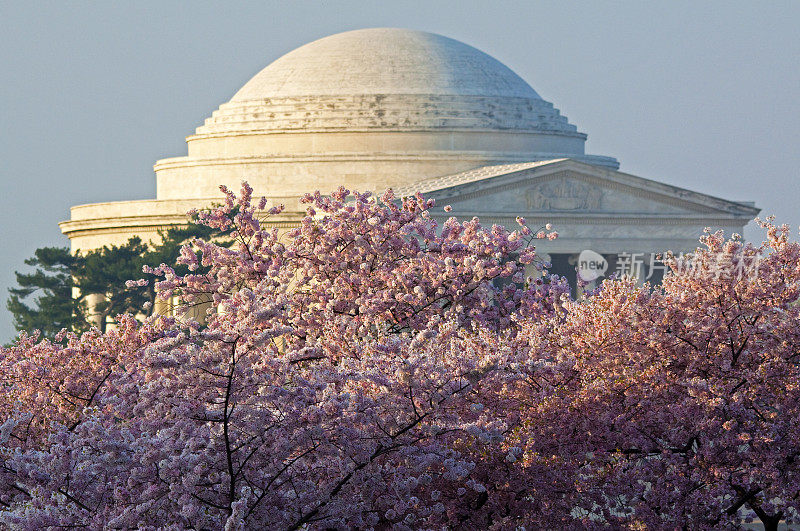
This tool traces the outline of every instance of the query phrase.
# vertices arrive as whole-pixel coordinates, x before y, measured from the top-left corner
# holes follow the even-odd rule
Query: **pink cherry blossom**
[[[545,268],[531,245],[536,236],[522,221],[517,231],[452,217],[440,226],[428,213],[434,203],[419,194],[400,200],[390,191],[379,198],[341,188],[329,195],[306,194],[307,217],[287,234],[268,224],[282,209],[254,201],[246,183],[237,196],[225,188],[223,205],[194,215],[207,226],[231,229],[232,246],[195,239],[178,257],[191,271],[182,277],[167,263],[147,270],[159,276],[158,297],[182,302],[175,317],[154,317],[142,324],[124,315],[117,330],[62,335],[53,343],[28,333],[0,352],[0,521],[4,528],[301,529],[735,528],[748,518],[758,518],[767,529],[797,523],[800,506],[800,318],[800,245],[789,240],[788,229],[764,222],[768,240],[759,247],[708,232],[693,256],[664,256],[670,270],[661,286],[637,285],[633,280],[608,280],[587,297],[572,301],[566,281],[553,275],[524,281],[526,268]],[[205,319],[193,320],[197,308],[207,308]]]

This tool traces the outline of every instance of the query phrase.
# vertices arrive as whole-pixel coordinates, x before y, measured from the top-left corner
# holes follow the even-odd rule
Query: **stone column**
[[[537,252],[536,262],[532,264],[528,264],[525,268],[525,275],[526,279],[530,278],[531,280],[535,280],[542,277],[542,272],[536,268],[536,264],[537,263],[542,265],[546,264],[550,264],[551,260],[551,254],[542,252]]]

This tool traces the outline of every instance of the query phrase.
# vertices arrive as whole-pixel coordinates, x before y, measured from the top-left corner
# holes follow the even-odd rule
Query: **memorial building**
[[[616,158],[584,153],[585,135],[526,82],[498,60],[462,42],[431,33],[402,29],[380,28],[345,32],[313,41],[275,60],[251,79],[187,138],[188,155],[160,160],[155,164],[156,199],[88,204],[72,207],[70,220],[60,223],[75,252],[125,242],[134,234],[147,241],[158,237],[158,229],[185,223],[187,210],[206,207],[221,198],[221,183],[236,191],[244,179],[254,187],[254,196],[266,196],[271,204],[285,204],[285,212],[269,221],[278,228],[294,227],[305,213],[298,200],[308,191],[329,192],[342,185],[352,190],[381,192],[391,187],[401,196],[419,191],[438,200],[433,218],[478,216],[485,225],[499,224],[514,228],[516,216],[524,216],[532,229],[551,223],[560,235],[556,240],[538,242],[537,248],[550,259],[555,271],[574,276],[577,255],[587,249],[606,257],[612,270],[619,256],[647,255],[669,249],[678,252],[694,248],[705,226],[738,233],[759,211],[752,203],[725,200],[621,172]],[[448,215],[440,207],[446,204],[453,206]]]

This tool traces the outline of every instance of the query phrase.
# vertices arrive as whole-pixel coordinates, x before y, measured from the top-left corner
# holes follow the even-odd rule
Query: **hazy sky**
[[[69,245],[56,223],[68,219],[71,205],[104,201],[155,198],[153,164],[157,159],[186,154],[184,138],[255,73],[283,54],[307,42],[337,32],[366,27],[404,27],[434,32],[458,39],[489,53],[517,72],[589,136],[586,152],[618,157],[622,171],[733,200],[754,200],[761,209],[798,229],[800,217],[797,207],[800,190],[800,1],[783,2],[536,2],[470,1],[374,2],[165,2],[41,2],[0,0],[0,179],[3,187],[0,229],[0,343],[13,334],[5,302],[14,273],[38,246]]]

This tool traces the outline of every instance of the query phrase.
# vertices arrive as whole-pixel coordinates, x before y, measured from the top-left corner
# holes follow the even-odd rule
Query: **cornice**
[[[348,127],[343,126],[320,128],[306,127],[295,129],[278,130],[262,129],[256,129],[241,131],[229,131],[221,132],[197,133],[186,137],[187,142],[204,139],[217,138],[282,135],[298,135],[328,133],[364,133],[368,134],[395,133],[416,133],[447,134],[454,133],[477,134],[535,135],[544,136],[558,136],[570,138],[578,138],[584,140],[588,138],[585,133],[543,129],[481,128],[441,127]]]
[[[178,215],[157,215],[123,216],[117,217],[111,216],[77,220],[70,220],[59,223],[62,233],[71,238],[87,234],[98,234],[120,232],[127,232],[133,229],[144,231],[153,231],[169,227],[185,225],[188,219],[186,214]],[[265,225],[280,228],[288,228],[298,226],[305,215],[304,211],[270,216],[262,221]],[[266,214],[266,212],[261,212],[257,214]]]
[[[633,225],[678,226],[706,225],[740,227],[748,222],[750,218],[736,218],[716,216],[672,217],[661,215],[644,216],[640,215],[627,216],[616,214],[566,215],[554,212],[553,214],[538,212],[534,214],[523,213],[529,227],[543,226],[548,223],[557,224],[561,227],[571,225],[614,225],[629,226]],[[500,224],[512,227],[516,224],[516,215],[500,215],[475,211],[454,213],[458,218],[467,219],[478,216],[482,224]],[[453,216],[436,214],[430,216],[438,221],[443,221]]]
[[[399,152],[374,152],[365,154],[349,152],[303,153],[295,155],[273,154],[247,157],[213,158],[196,158],[188,156],[168,158],[159,160],[153,167],[157,171],[168,168],[222,165],[282,163],[317,162],[381,161],[386,160],[397,161],[457,161],[474,159],[481,164],[493,161],[503,162],[508,161],[527,161],[538,154],[527,152],[467,151],[447,151]],[[549,157],[550,153],[541,155]]]

